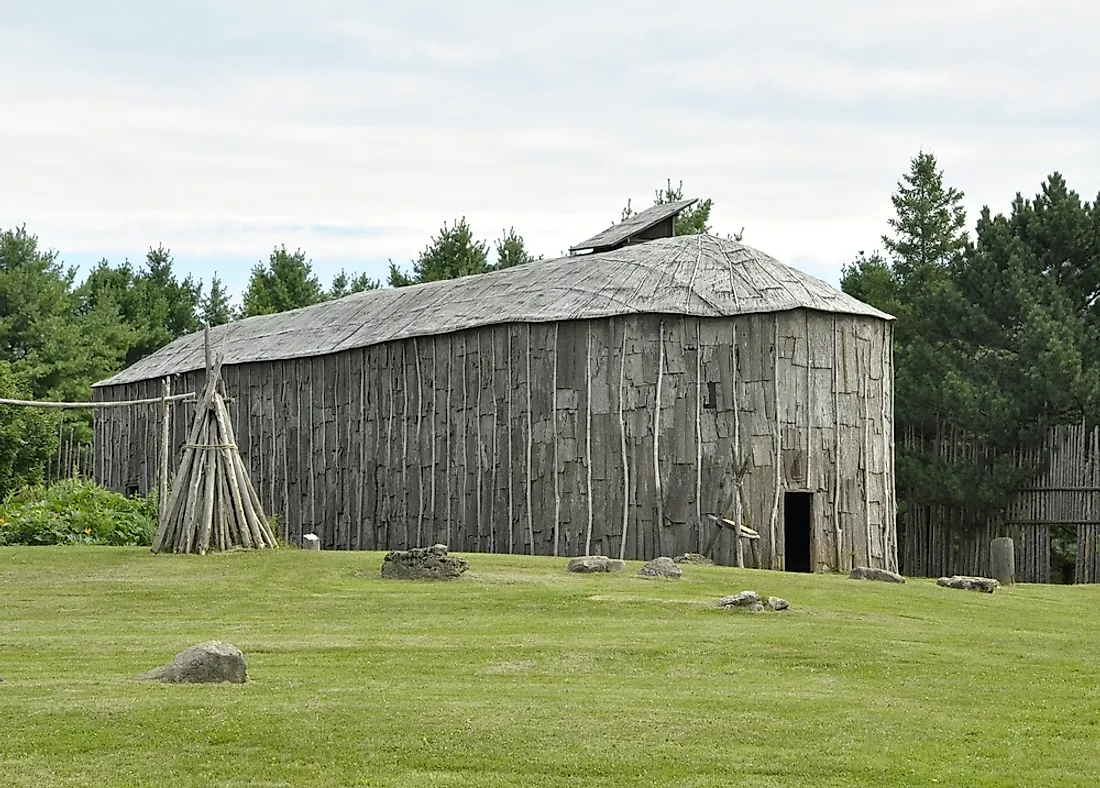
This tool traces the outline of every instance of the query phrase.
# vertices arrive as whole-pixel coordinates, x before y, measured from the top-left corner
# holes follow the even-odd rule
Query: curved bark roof
[[[606,252],[534,262],[502,271],[407,287],[381,289],[283,313],[245,319],[211,329],[212,344],[223,351],[226,365],[327,354],[411,337],[440,334],[494,324],[569,321],[642,313],[714,317],[804,309],[893,320],[891,316],[835,289],[828,284],[740,243],[703,234],[652,240]],[[96,386],[119,385],[204,368],[203,333],[199,332],[178,339]]]

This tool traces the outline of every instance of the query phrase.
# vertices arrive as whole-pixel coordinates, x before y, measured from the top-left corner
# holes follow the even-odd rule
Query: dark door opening
[[[786,571],[808,573],[813,572],[811,558],[811,507],[812,493],[802,492],[786,492],[784,500],[784,533],[785,547],[784,558]]]

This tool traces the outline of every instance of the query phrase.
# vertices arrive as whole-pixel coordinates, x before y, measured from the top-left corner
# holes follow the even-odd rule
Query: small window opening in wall
[[[139,486],[136,482],[131,482],[126,485],[125,492],[126,497],[136,497],[139,493]]]
[[[717,386],[716,382],[707,382],[706,392],[704,397],[703,408],[709,410],[717,410]]]

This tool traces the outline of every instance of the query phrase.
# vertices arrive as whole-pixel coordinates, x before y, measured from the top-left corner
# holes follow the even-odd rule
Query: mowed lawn
[[[280,551],[199,557],[153,555],[143,548],[0,548],[0,785],[31,786],[635,786],[1096,786],[1100,775],[1100,587],[1019,586],[989,595],[944,589],[922,579],[900,586],[717,567],[687,567],[680,581],[640,579],[636,562],[620,575],[580,576],[566,573],[566,559],[466,555],[472,569],[457,582],[431,584],[380,580],[381,554]],[[142,683],[136,677],[191,644],[212,639],[231,641],[246,653],[251,681],[243,686],[167,686]],[[717,598],[748,588],[789,599],[791,611],[764,614],[729,613],[715,608]]]

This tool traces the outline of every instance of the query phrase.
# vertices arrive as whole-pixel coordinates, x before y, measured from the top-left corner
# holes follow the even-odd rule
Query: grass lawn
[[[680,582],[637,578],[636,562],[622,575],[580,576],[565,572],[565,559],[467,555],[472,569],[459,581],[439,584],[381,581],[381,554],[283,551],[205,557],[155,556],[142,548],[0,548],[0,786],[635,786],[1096,786],[1100,774],[1100,587],[1019,586],[988,595],[937,588],[932,581],[912,580],[903,586],[717,567],[687,567]],[[135,677],[192,644],[214,638],[235,643],[248,658],[250,682],[242,686],[168,686],[140,683]],[[765,614],[728,613],[713,607],[718,597],[748,588],[790,599],[792,610]]]

